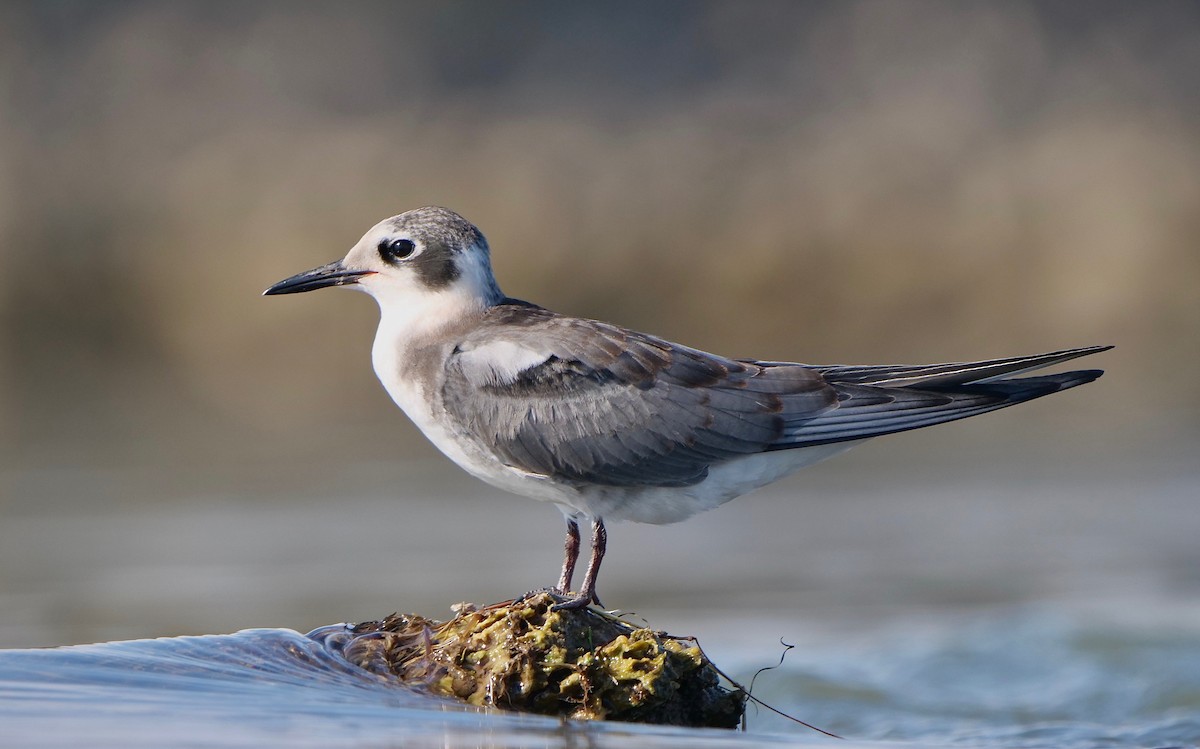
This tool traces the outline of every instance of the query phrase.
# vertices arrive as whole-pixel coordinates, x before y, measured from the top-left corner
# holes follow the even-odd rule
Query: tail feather
[[[988,379],[953,385],[924,386],[920,389],[936,392],[944,392],[986,394],[1013,399],[1017,402],[1022,402],[1092,382],[1102,376],[1105,370],[1092,369],[1073,371],[1057,374],[1005,379]]]
[[[923,388],[983,382],[1009,377],[1036,370],[1084,356],[1108,350],[1113,346],[1092,346],[1034,355],[969,362],[960,362],[926,365],[894,365],[860,366],[831,365],[814,367],[831,383],[839,383],[896,387],[918,386]]]
[[[787,449],[863,439],[910,430],[978,415],[1028,401],[1094,381],[1103,374],[1103,370],[1078,370],[1064,373],[1023,378],[995,379],[995,374],[956,383],[936,376],[922,382],[920,387],[852,383],[831,379],[830,383],[838,391],[838,406],[813,418],[787,425],[783,438],[771,446],[772,450]],[[1019,360],[1004,360],[1010,364]]]

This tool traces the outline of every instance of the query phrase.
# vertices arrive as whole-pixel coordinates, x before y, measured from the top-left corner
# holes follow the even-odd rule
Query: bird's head
[[[415,311],[434,301],[459,303],[467,307],[492,305],[503,298],[492,274],[488,244],[482,233],[471,223],[453,211],[439,207],[423,207],[384,220],[369,230],[342,259],[287,278],[269,287],[263,295],[296,293],[334,286],[345,286],[362,290],[374,297],[385,310],[394,307]]]

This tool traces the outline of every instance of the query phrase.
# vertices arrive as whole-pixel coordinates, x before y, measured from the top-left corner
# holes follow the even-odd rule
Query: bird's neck
[[[374,368],[389,391],[396,397],[397,378],[421,377],[428,373],[415,372],[422,361],[432,361],[442,349],[455,344],[456,330],[466,330],[491,307],[502,302],[505,297],[496,283],[485,258],[476,253],[469,253],[462,258],[459,266],[460,276],[451,284],[438,290],[422,289],[418,291],[410,287],[373,287],[371,277],[360,285],[375,298],[380,308],[381,318],[372,353]]]
[[[466,329],[491,306],[487,299],[448,292],[426,295],[407,304],[390,303],[385,299],[378,299],[381,315],[372,350],[372,362],[375,373],[393,400],[425,431],[428,419],[424,416],[430,407],[429,397],[438,386],[442,373],[438,362],[443,361],[447,351],[455,345],[457,329]]]

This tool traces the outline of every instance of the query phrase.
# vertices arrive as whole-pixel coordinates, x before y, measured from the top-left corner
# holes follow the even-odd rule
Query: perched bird
[[[370,293],[380,307],[381,319],[371,353],[375,372],[394,401],[444,454],[471,474],[501,489],[557,504],[567,519],[565,558],[555,592],[563,596],[558,608],[582,608],[596,601],[596,578],[606,547],[605,519],[663,524],[687,519],[871,438],[981,414],[1090,382],[1103,372],[1088,370],[1014,379],[1010,377],[1111,348],[1096,346],[1030,356],[936,365],[826,366],[721,357],[611,324],[567,316],[503,295],[493,276],[487,240],[475,226],[449,209],[427,206],[385,220],[370,229],[343,259],[280,281],[263,292],[269,296],[343,285]],[[580,545],[579,522],[591,523],[591,556],[580,591],[570,591]]]

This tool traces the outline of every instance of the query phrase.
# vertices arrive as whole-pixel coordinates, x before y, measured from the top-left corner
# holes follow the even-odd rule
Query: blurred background
[[[555,581],[562,524],[555,509],[499,493],[462,474],[420,437],[376,383],[368,358],[377,312],[367,297],[335,291],[278,299],[258,296],[271,282],[340,257],[377,220],[425,204],[460,211],[487,234],[504,291],[574,315],[602,318],[728,355],[829,363],[935,362],[1025,354],[1097,343],[1119,346],[1082,364],[1109,370],[1097,384],[977,420],[882,440],[678,527],[613,526],[600,592],[608,604],[637,610],[659,626],[700,633],[751,609],[774,621],[824,621],[835,628],[924,611],[1048,603],[1195,613],[1200,593],[1200,468],[1200,5],[1168,2],[822,2],[496,3],[86,2],[49,0],[0,4],[0,646],[15,647],[374,619],[397,609],[437,616],[458,600],[497,601]]]

